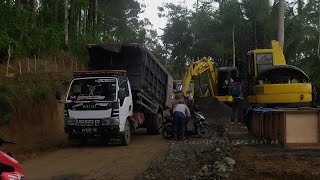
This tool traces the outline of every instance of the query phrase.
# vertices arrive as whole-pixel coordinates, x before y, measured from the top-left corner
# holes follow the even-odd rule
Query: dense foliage
[[[99,0],[2,0],[0,3],[0,58],[3,62],[10,44],[12,56],[17,57],[30,57],[42,55],[55,54],[62,51],[69,52],[79,57],[83,56],[85,52],[84,48],[86,44],[91,43],[116,41],[121,42],[131,42],[146,43],[153,47],[158,43],[154,41],[156,35],[156,31],[150,29],[151,25],[147,18],[143,20],[138,19],[138,15],[142,10],[142,5],[138,2],[134,0],[113,0],[109,1]]]
[[[86,44],[91,43],[114,41],[119,42],[131,42],[144,44],[149,47],[169,70],[175,79],[181,78],[184,72],[187,63],[204,56],[212,56],[220,66],[232,65],[232,33],[234,28],[236,64],[240,71],[243,69],[247,51],[256,48],[268,48],[272,39],[277,39],[278,7],[278,0],[199,0],[199,7],[188,8],[181,4],[168,3],[159,8],[159,17],[166,17],[168,21],[163,34],[159,37],[147,18],[142,20],[138,18],[139,13],[143,12],[144,7],[143,0],[15,0],[1,0],[0,5],[0,62],[6,58],[9,45],[13,57],[30,57],[41,55],[45,56],[64,52],[68,52],[78,57],[84,57]],[[320,71],[319,45],[319,14],[320,0],[287,0],[285,12],[285,33],[284,52],[288,63],[299,66],[309,74],[315,84],[320,87],[320,81],[316,74]]]
[[[236,65],[240,70],[243,69],[247,51],[256,48],[269,48],[272,40],[277,40],[278,16],[278,0],[210,0],[199,0],[198,14],[196,8],[190,9],[182,5],[167,4],[163,7],[159,8],[160,12],[160,16],[166,16],[169,20],[163,34],[162,40],[170,57],[169,64],[175,78],[181,78],[186,64],[195,59],[204,56],[212,56],[219,65],[232,65],[232,29],[234,28],[235,37],[236,61]],[[287,63],[296,65],[304,69],[310,76],[315,84],[319,87],[320,81],[316,73],[320,71],[320,59],[317,54],[319,39],[319,13],[320,1],[316,0],[296,0],[292,1],[286,1],[285,18],[285,33],[284,52]]]

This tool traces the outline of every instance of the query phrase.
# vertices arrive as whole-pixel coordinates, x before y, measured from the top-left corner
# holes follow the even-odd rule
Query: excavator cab
[[[185,96],[188,92],[188,88],[190,84],[194,79],[196,77],[200,77],[200,81],[199,85],[200,91],[200,96],[209,96],[217,98],[219,101],[229,103],[233,101],[233,99],[229,92],[230,83],[235,80],[238,75],[238,70],[234,67],[226,67],[216,68],[214,63],[211,58],[205,57],[201,59],[193,62],[188,65],[182,84],[182,92]],[[201,75],[207,76],[207,84],[201,84]]]
[[[238,71],[236,67],[219,67],[217,73],[217,95],[220,96],[225,96],[230,95],[229,88],[231,83],[235,81],[238,77]]]
[[[308,103],[312,101],[312,86],[309,77],[300,69],[294,66],[288,65],[286,63],[285,58],[281,49],[279,42],[273,40],[271,43],[271,49],[259,49],[253,50],[248,52],[247,61],[247,80],[248,86],[247,99],[249,103],[258,104],[289,104]]]
[[[238,78],[238,69],[235,67],[219,67],[217,71],[217,90],[216,97],[219,101],[224,102],[228,104],[232,103],[233,99],[230,91],[231,83],[235,82]]]
[[[221,67],[217,69],[217,73],[216,77],[217,77],[216,83],[217,85],[216,94],[214,95],[219,101],[227,103],[231,103],[233,98],[232,97],[230,93],[230,87],[231,83],[237,80],[238,76],[238,69],[235,67]],[[211,96],[208,84],[202,84],[201,87],[201,94],[206,97]]]

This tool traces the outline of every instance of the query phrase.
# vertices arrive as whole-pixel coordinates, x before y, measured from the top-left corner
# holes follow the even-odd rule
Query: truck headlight
[[[74,118],[65,118],[65,121],[67,125],[71,126],[75,126],[79,125],[78,122],[78,120]]]
[[[101,124],[102,126],[113,125],[119,125],[119,118],[113,117],[107,117],[109,118],[105,118],[101,120]]]

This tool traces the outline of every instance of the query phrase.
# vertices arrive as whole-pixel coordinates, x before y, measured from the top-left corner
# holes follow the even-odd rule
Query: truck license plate
[[[84,133],[93,133],[97,132],[97,128],[83,128],[82,131]]]
[[[100,120],[80,120],[78,121],[80,126],[99,126],[100,124]]]

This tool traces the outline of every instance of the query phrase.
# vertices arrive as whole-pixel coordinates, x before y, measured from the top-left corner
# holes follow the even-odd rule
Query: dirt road
[[[320,179],[319,167],[320,165],[320,152],[317,150],[293,150],[284,148],[279,145],[268,142],[265,143],[257,138],[249,135],[247,129],[237,125],[228,128],[231,130],[230,134],[230,141],[237,144],[234,148],[232,155],[236,162],[234,171],[231,175],[230,179],[234,180],[245,179],[243,180],[252,179],[295,179],[299,180],[308,179]]]
[[[76,148],[66,148],[23,162],[22,166],[26,174],[26,178],[34,180],[39,179],[61,179],[65,180],[70,179],[116,179],[132,179],[143,172],[148,167],[152,160],[166,152],[168,148],[168,142],[162,139],[161,136],[139,135],[135,135],[132,140],[132,143],[128,146],[117,146],[113,145],[103,146],[91,146]]]

